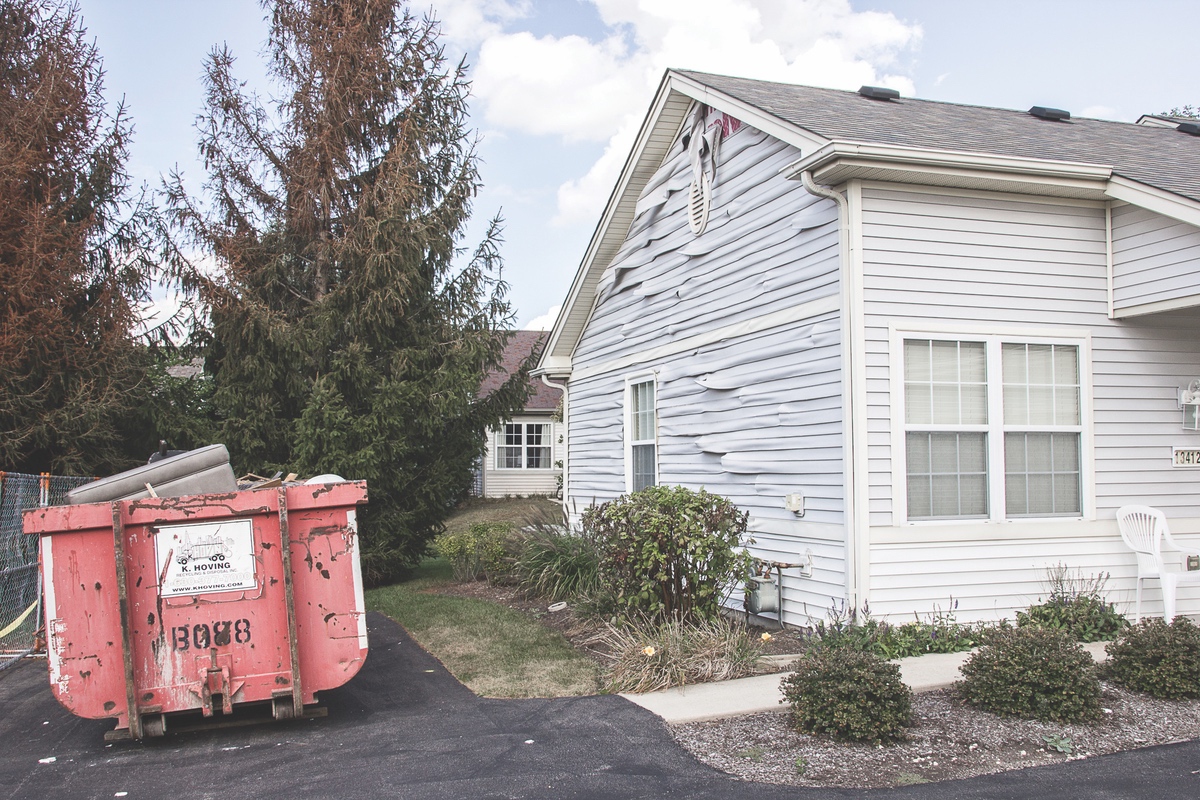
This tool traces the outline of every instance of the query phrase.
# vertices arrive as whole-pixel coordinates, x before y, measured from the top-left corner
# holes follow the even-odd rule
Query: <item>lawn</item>
[[[433,557],[422,563],[407,581],[367,591],[367,609],[378,611],[399,622],[422,647],[439,659],[462,682],[480,696],[505,698],[574,696],[595,693],[598,686],[597,663],[576,651],[562,635],[541,625],[521,612],[486,600],[440,594],[438,590],[454,583],[449,563]],[[533,513],[556,512],[558,505],[543,499],[471,500],[448,521],[447,529],[456,530],[477,522],[507,521],[521,524]]]

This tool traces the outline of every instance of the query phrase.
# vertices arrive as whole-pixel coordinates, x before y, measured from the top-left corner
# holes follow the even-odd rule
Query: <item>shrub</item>
[[[913,621],[898,625],[871,617],[869,609],[865,605],[861,612],[836,608],[826,621],[818,622],[814,631],[812,644],[829,648],[853,649],[872,653],[888,660],[926,654],[958,652],[971,649],[979,644],[984,630],[989,626],[985,623],[974,624],[958,623],[952,612],[935,611],[925,620],[916,617]]]
[[[598,557],[594,543],[581,535],[547,526],[536,526],[523,532],[516,549],[516,556],[512,566],[512,576],[524,591],[552,602],[564,600],[577,600],[592,598],[598,590]]]
[[[613,663],[604,680],[605,690],[612,692],[647,692],[686,684],[734,679],[754,674],[761,651],[761,641],[748,637],[744,626],[719,616],[711,620],[688,621],[670,620],[664,622],[647,619],[626,620],[620,627],[609,624],[591,643],[610,653]]]
[[[1018,626],[1035,626],[1063,631],[1079,642],[1112,641],[1128,624],[1126,618],[1118,612],[1113,604],[1103,599],[1103,590],[1109,576],[1107,573],[1085,578],[1081,573],[1071,575],[1066,565],[1061,563],[1047,570],[1050,591],[1046,601],[1030,607],[1027,612],[1016,612]]]
[[[725,587],[744,585],[751,575],[751,558],[741,547],[749,516],[728,500],[700,489],[699,493],[682,487],[655,486],[588,509],[583,516],[584,533],[598,545],[600,581],[611,591],[619,614],[657,619],[716,619]]]
[[[456,580],[465,582],[486,577],[490,580],[498,579],[506,573],[506,546],[513,527],[507,522],[473,523],[464,531],[444,534],[434,539],[434,547],[438,554],[450,562]]]
[[[969,657],[961,670],[964,679],[956,685],[960,694],[969,704],[1001,716],[1011,716],[1057,722],[1092,721],[1100,716],[1100,686],[1094,662],[1090,654],[1063,632],[1034,626],[1016,628],[1005,626],[990,630],[984,638],[985,645]]]
[[[1169,625],[1159,618],[1144,620],[1138,625],[1126,629],[1117,640],[1106,647],[1110,659],[1105,669],[1106,675],[1116,682],[1132,690],[1144,692],[1160,698],[1176,699],[1200,697],[1200,629],[1186,617],[1178,617]]]
[[[791,704],[791,718],[795,726],[803,732],[828,735],[838,740],[871,742],[876,744],[904,740],[906,727],[910,724],[911,692],[901,680],[899,668],[871,653],[850,649],[815,648],[806,652],[793,666],[794,672],[782,680],[781,688],[785,698]]]

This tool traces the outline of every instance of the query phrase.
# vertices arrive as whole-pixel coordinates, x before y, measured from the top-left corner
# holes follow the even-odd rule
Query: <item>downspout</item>
[[[568,435],[569,427],[568,422],[569,404],[568,400],[569,396],[567,383],[558,384],[550,380],[546,374],[541,374],[540,378],[543,383],[550,388],[559,389],[562,393],[562,430],[563,444],[562,451],[563,455],[562,482],[562,497],[560,501],[563,508],[564,518],[569,520],[568,511],[568,466],[569,462]]]
[[[800,172],[801,183],[810,194],[832,200],[838,205],[840,222],[840,250],[845,260],[841,276],[842,298],[842,344],[845,355],[842,369],[844,385],[844,453],[846,497],[844,501],[846,570],[846,601],[851,610],[860,606],[859,570],[860,566],[860,523],[856,508],[857,500],[856,439],[859,432],[855,429],[854,412],[854,399],[857,389],[855,378],[856,363],[852,328],[856,321],[853,316],[852,293],[855,289],[851,284],[853,261],[851,252],[850,211],[847,197],[828,186],[816,184],[808,170]]]

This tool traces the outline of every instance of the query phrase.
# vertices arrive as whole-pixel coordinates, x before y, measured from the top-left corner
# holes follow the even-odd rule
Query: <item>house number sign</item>
[[[1200,468],[1200,449],[1190,449],[1175,447],[1173,451],[1172,467],[1196,468]]]

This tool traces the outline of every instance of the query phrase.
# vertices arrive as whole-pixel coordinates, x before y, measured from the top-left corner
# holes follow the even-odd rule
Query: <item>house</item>
[[[661,84],[534,371],[566,386],[566,504],[584,506],[656,483],[707,488],[749,510],[756,557],[796,565],[783,570],[783,618],[800,625],[846,603],[889,618],[952,609],[960,620],[997,619],[1045,596],[1046,568],[1062,562],[1088,576],[1109,572],[1107,595],[1131,610],[1136,560],[1119,538],[1114,511],[1133,502],[1163,508],[1181,539],[1200,532],[1200,426],[1181,394],[1200,377],[1200,134],[1197,122],[1150,116],[1138,124],[1080,119],[1050,107],[1016,111],[917,100],[873,87],[849,92],[670,70]],[[1180,589],[1180,613],[1200,613],[1200,593]],[[1143,612],[1156,613],[1158,582],[1149,582]]]
[[[475,495],[492,498],[512,496],[558,495],[562,470],[558,462],[562,461],[561,424],[556,419],[562,391],[535,377],[530,379],[530,394],[522,413],[488,433],[487,449],[477,474]],[[504,350],[499,368],[486,376],[480,388],[480,395],[486,395],[498,388],[545,339],[545,331],[514,331]]]

